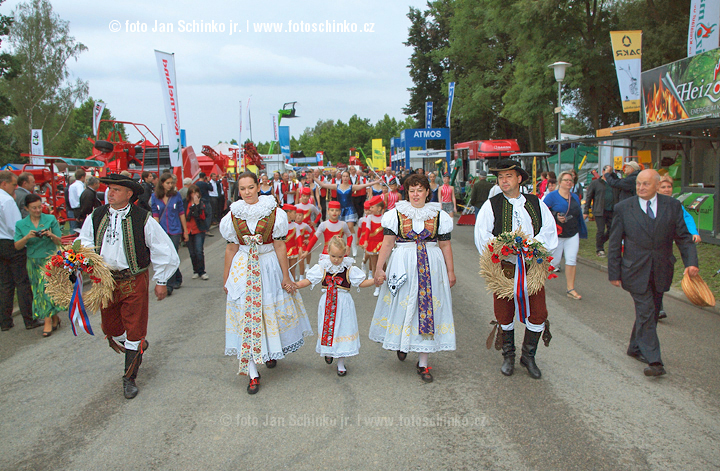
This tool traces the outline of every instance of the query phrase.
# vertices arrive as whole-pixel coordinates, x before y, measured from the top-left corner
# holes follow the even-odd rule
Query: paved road
[[[554,336],[550,349],[540,346],[537,361],[543,372],[542,380],[532,380],[522,368],[509,378],[500,375],[501,354],[485,348],[492,312],[491,300],[479,275],[471,227],[459,227],[452,233],[458,282],[453,291],[458,351],[431,355],[435,383],[423,384],[414,370],[415,356],[401,364],[394,355],[366,339],[375,302],[371,289],[354,292],[362,337],[361,354],[347,361],[349,374],[342,379],[314,351],[316,336],[272,370],[262,369],[262,389],[255,397],[245,394],[247,379],[236,375],[237,360],[224,356],[224,295],[220,285],[224,244],[220,237],[210,238],[206,249],[210,281],[190,280],[190,263],[183,248],[184,287],[164,302],[151,301],[150,348],[139,374],[140,395],[130,402],[121,396],[122,357],[111,351],[101,337],[73,336],[66,322],[51,338],[41,339],[39,330],[26,331],[17,327],[0,335],[1,469],[250,469],[608,469],[708,470],[720,468],[720,357],[717,345],[720,315],[671,299],[665,300],[669,317],[659,328],[668,376],[652,379],[642,376],[643,365],[624,354],[634,316],[629,294],[608,284],[605,273],[580,265],[577,286],[583,301],[566,298],[564,276],[549,283],[548,301]],[[302,291],[314,326],[319,291]],[[99,330],[99,316],[93,316],[92,323]]]

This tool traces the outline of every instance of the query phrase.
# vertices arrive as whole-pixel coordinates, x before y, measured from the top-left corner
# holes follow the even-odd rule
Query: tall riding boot
[[[503,362],[501,369],[502,374],[506,376],[510,376],[514,373],[515,359],[514,329],[512,330],[502,331],[503,340],[502,347]]]
[[[542,333],[540,332],[533,332],[526,328],[522,349],[520,363],[527,368],[529,375],[533,378],[538,380],[541,376],[541,372],[535,362],[535,356],[537,349],[538,343]]]
[[[127,399],[133,399],[138,393],[138,389],[135,383],[135,381],[139,367],[142,361],[142,354],[138,351],[126,349],[125,366],[125,374],[123,377],[123,385],[124,397]]]

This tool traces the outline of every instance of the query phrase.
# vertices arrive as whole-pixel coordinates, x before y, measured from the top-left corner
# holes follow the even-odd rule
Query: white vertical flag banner
[[[31,154],[35,155],[40,156],[44,155],[44,151],[43,136],[42,129],[33,129],[31,132]],[[31,161],[34,166],[44,166],[44,159],[32,157]]]
[[[239,104],[239,139],[238,144],[241,148],[243,142],[242,141],[242,101],[240,101]]]
[[[182,164],[181,151],[182,153],[181,144],[177,87],[174,58],[174,54],[167,53],[155,50],[156,59],[160,76],[163,97],[168,128],[168,142],[170,158],[171,167],[180,167]]]
[[[425,110],[425,114],[426,128],[432,128],[433,110],[433,102],[431,101],[427,101],[426,103]]]
[[[273,129],[273,139],[274,141],[278,141],[279,139],[278,126],[278,117],[277,113],[272,115]]]
[[[99,126],[103,112],[106,106],[106,104],[102,102],[95,102],[93,110],[93,136],[97,136]]]
[[[688,38],[688,57],[690,57],[719,47],[720,43],[720,35],[718,29],[718,24],[720,21],[720,0],[692,0],[691,5],[689,21]]]
[[[452,107],[454,98],[455,82],[451,82],[450,84],[449,82],[448,99],[448,104],[446,116],[446,127],[450,129],[450,123]]]

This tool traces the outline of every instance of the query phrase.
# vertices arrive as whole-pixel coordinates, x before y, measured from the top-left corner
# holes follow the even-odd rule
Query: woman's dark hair
[[[248,171],[245,171],[238,176],[237,179],[238,183],[241,179],[246,178],[250,178],[255,182],[253,183],[258,184],[258,178],[256,174],[252,172]]]
[[[418,174],[414,174],[407,177],[404,183],[404,187],[409,195],[410,188],[417,186],[421,186],[427,190],[428,194],[426,198],[426,202],[429,202],[431,198],[431,193],[430,184],[427,176]]]
[[[24,202],[25,207],[27,207],[31,204],[38,201],[42,201],[42,198],[38,195],[33,193],[26,195]]]
[[[166,193],[163,184],[168,180],[172,180],[174,176],[170,173],[163,173],[158,180],[155,191],[156,198],[163,199],[165,196],[170,197],[174,196],[177,192],[177,188],[174,188],[169,192]]]
[[[194,184],[191,184],[193,185],[188,186],[187,193],[187,200],[190,201],[191,196],[196,193],[200,194],[200,191],[198,187]]]

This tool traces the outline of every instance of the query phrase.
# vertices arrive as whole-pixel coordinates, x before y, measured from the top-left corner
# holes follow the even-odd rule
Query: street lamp
[[[561,91],[562,83],[565,77],[565,70],[572,65],[570,63],[559,61],[561,62],[556,62],[548,66],[554,70],[554,74],[556,81],[558,84],[558,105],[555,111],[558,116],[558,160],[556,170],[556,174],[559,175],[561,171],[561,146],[560,142],[561,138],[561,112],[562,108],[561,99]]]

